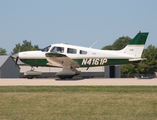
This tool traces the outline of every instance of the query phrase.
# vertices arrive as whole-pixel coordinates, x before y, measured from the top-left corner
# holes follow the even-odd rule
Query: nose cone
[[[19,57],[19,53],[17,53],[11,56],[14,58],[15,58]]]

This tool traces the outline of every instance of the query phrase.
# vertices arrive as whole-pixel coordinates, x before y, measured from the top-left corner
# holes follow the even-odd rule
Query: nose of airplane
[[[15,58],[19,57],[19,53],[17,53],[11,56],[14,58]]]

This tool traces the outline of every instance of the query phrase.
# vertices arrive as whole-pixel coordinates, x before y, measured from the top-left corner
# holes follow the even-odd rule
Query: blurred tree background
[[[139,64],[139,66],[140,70],[139,68],[140,73],[147,74],[152,74],[157,71],[157,48],[155,47],[156,46],[150,45],[145,49],[144,50],[142,56],[142,58],[147,58],[147,60],[141,61]]]
[[[12,55],[19,52],[25,51],[29,51],[40,50],[38,46],[39,45],[34,45],[34,47],[31,43],[31,41],[24,40],[22,44],[22,46],[20,43],[16,44],[14,48],[13,47],[13,52],[11,52]]]
[[[132,39],[127,36],[126,37],[122,36],[123,37],[119,37],[112,45],[108,45],[102,48],[102,50],[120,50],[124,48]]]
[[[0,55],[7,55],[7,53],[6,49],[0,48]]]

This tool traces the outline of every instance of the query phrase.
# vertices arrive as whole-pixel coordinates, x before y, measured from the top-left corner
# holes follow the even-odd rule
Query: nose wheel
[[[30,71],[27,71],[23,74],[29,79],[33,79],[35,77],[42,75],[42,72],[38,71],[33,71],[35,70],[32,66]]]

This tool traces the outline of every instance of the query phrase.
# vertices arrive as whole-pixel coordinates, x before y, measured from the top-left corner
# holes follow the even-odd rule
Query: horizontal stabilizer
[[[137,59],[129,59],[129,61],[136,61],[147,60],[147,58],[141,58]]]

